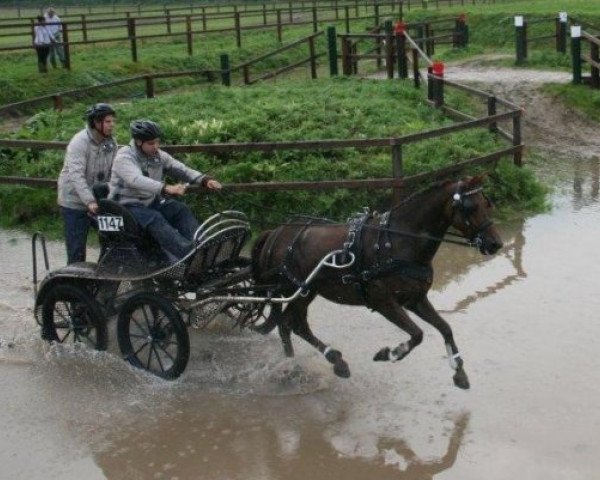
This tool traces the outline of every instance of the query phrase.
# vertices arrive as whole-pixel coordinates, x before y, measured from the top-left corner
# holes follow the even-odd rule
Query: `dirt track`
[[[590,121],[581,114],[567,107],[558,100],[542,93],[539,88],[545,83],[569,83],[572,79],[571,74],[563,72],[500,68],[481,66],[477,62],[448,67],[445,73],[446,77],[461,83],[474,84],[522,107],[525,111],[523,127],[524,127],[523,137],[525,144],[553,155],[560,154],[586,159],[600,155],[600,138],[598,134],[598,124]]]

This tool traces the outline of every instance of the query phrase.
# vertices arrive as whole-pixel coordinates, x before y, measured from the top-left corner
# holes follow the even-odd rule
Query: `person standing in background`
[[[50,62],[55,69],[57,66],[57,57],[63,67],[65,67],[65,62],[64,49],[62,43],[62,26],[61,19],[56,15],[53,7],[49,6],[46,11],[45,15],[46,25],[53,39],[49,54],[49,58]]]
[[[37,53],[38,61],[38,68],[40,73],[47,73],[47,60],[52,46],[53,38],[45,22],[45,17],[41,15],[37,17],[37,23],[34,27],[34,36],[33,45]]]

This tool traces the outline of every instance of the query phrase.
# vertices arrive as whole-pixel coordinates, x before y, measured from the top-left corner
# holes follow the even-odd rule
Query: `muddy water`
[[[468,392],[454,388],[440,335],[421,322],[426,334],[423,344],[399,364],[372,363],[372,355],[384,346],[394,346],[406,337],[367,309],[343,307],[316,300],[309,313],[316,334],[344,352],[353,374],[349,380],[337,379],[319,354],[296,340],[296,359],[284,360],[277,336],[260,337],[246,332],[192,331],[192,359],[182,379],[169,383],[131,369],[113,353],[98,353],[83,349],[50,347],[40,341],[31,314],[30,246],[28,238],[16,232],[0,232],[0,426],[1,478],[220,479],[482,479],[592,479],[600,472],[600,358],[598,354],[600,264],[596,261],[600,228],[600,205],[598,201],[598,159],[548,167],[562,178],[550,212],[500,226],[508,247],[491,259],[457,246],[443,246],[436,263],[436,282],[430,298],[451,323],[473,387]],[[65,261],[61,245],[49,245],[54,266]]]

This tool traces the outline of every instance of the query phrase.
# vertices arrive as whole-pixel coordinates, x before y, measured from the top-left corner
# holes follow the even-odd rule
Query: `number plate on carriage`
[[[123,230],[124,221],[122,216],[98,216],[97,218],[99,231],[106,232],[117,232]]]

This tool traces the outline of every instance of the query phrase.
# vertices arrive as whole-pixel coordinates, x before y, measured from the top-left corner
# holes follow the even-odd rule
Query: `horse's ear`
[[[483,174],[476,175],[467,179],[466,182],[466,186],[470,189],[476,188],[483,185],[484,182],[487,177],[487,173],[481,173]]]

